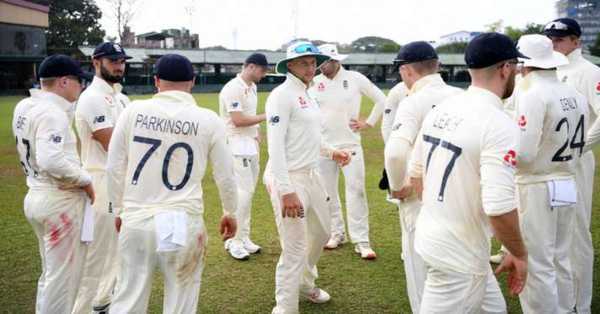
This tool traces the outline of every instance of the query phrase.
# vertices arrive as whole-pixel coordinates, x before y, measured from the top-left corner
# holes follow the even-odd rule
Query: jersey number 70
[[[192,149],[189,144],[182,142],[177,142],[169,147],[164,157],[162,171],[162,180],[167,189],[175,191],[183,188],[189,180],[191,174],[194,158]],[[185,174],[181,181],[176,185],[171,184],[168,175],[169,163],[172,156],[176,149],[179,148],[184,149],[187,153],[187,161]],[[158,148],[162,143],[161,139],[157,139],[139,136],[134,136],[133,141],[136,142],[151,145],[138,164],[134,172],[131,184],[136,185],[138,184],[138,180],[143,169],[146,163],[151,156]]]

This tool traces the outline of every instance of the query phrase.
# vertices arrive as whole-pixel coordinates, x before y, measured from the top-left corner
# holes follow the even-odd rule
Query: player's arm
[[[384,142],[385,143],[388,139],[392,131],[393,124],[397,110],[399,104],[401,100],[405,98],[406,94],[406,89],[404,83],[400,83],[390,91],[386,98],[385,103],[383,116],[381,126],[381,131]]]
[[[411,151],[411,146],[420,128],[420,124],[416,105],[415,98],[407,97],[399,105],[394,122],[393,130],[389,137],[384,151],[385,159],[385,165],[388,177],[390,188],[392,195],[397,194],[396,197],[404,198],[408,195],[399,195],[399,193],[394,193],[400,191],[404,185],[406,178],[406,170]],[[410,192],[409,189],[403,192]]]
[[[515,119],[521,130],[519,134],[519,149],[517,152],[517,160],[520,167],[529,167],[535,160],[538,153],[544,126],[543,124],[546,113],[546,106],[540,96],[532,93],[526,93],[517,97],[515,104]]]
[[[600,69],[593,69],[596,71],[591,71],[585,78],[586,89],[586,93],[585,97],[589,102],[590,107],[594,111],[596,115],[596,119],[593,121],[589,121],[591,124],[588,132],[586,138],[586,150],[592,149],[594,145],[600,141]]]
[[[79,122],[79,124],[84,123],[88,126],[92,133],[92,138],[100,143],[104,150],[108,152],[108,148],[113,129],[113,125],[115,121],[112,121],[109,114],[107,106],[101,101],[96,101],[98,98],[88,97],[82,97],[77,105],[76,118]]]
[[[242,106],[243,102],[238,91],[228,87],[221,91],[220,97],[220,101],[222,105],[229,114],[232,122],[236,127],[246,127],[255,125],[265,120],[265,114],[253,115],[253,116],[244,114],[243,112],[244,108]]]
[[[116,215],[119,216],[123,208],[123,202],[122,202],[125,186],[129,152],[129,144],[128,140],[130,132],[129,127],[129,109],[126,109],[121,115],[116,124],[110,142],[108,151],[106,167],[107,179],[107,184],[108,198]]]
[[[518,148],[519,131],[517,127],[505,121],[488,121],[488,129],[484,131],[482,149],[480,157],[481,191],[483,210],[488,217],[495,236],[507,249],[510,253],[496,271],[509,270],[508,280],[509,288],[514,295],[520,293],[524,287],[527,275],[527,252],[520,233],[514,179],[515,167],[510,158]]]
[[[351,119],[350,124],[351,129],[355,131],[359,131],[362,129],[375,126],[375,125],[383,113],[385,105],[385,94],[366,77],[360,73],[356,73],[356,79],[359,85],[360,93],[368,97],[373,101],[374,105],[369,116],[365,121],[353,119]]]
[[[223,210],[223,215],[220,224],[220,232],[225,240],[231,238],[235,235],[237,228],[237,224],[235,215],[237,208],[238,198],[234,172],[233,158],[225,139],[225,126],[222,121],[215,117],[215,129],[213,133],[209,154],[209,158],[213,169],[213,177],[218,188]]]
[[[64,143],[69,127],[69,121],[66,115],[62,113],[48,112],[43,118],[37,128],[35,136],[36,157],[36,161],[41,170],[45,171],[54,178],[62,182],[67,186],[72,186],[83,187],[91,185],[91,177],[82,167],[69,162],[65,158]]]
[[[407,173],[410,179],[410,184],[414,189],[419,199],[422,199],[423,183],[423,157],[423,147],[424,145],[422,129],[421,129],[415,140],[415,143],[411,155],[408,168]]]

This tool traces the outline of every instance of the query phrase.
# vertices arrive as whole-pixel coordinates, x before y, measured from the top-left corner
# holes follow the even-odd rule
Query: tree
[[[486,31],[487,32],[499,32],[502,30],[504,21],[501,19],[500,20],[493,22],[489,24],[485,25]]]
[[[589,46],[589,50],[592,55],[600,57],[600,33],[598,33],[596,37],[596,39],[593,45]]]
[[[529,23],[523,28],[522,29],[510,26],[505,27],[504,32],[504,34],[511,38],[515,42],[519,40],[519,39],[522,35],[531,34],[540,34],[543,32],[544,26],[543,24],[531,23]]]
[[[350,44],[353,52],[398,52],[400,45],[394,41],[390,39],[374,36],[365,36],[367,37],[362,37],[355,40]]]
[[[460,54],[464,53],[468,44],[467,42],[455,42],[457,43],[452,43],[438,46],[436,49],[437,53],[456,54]]]
[[[138,0],[106,0],[110,7],[111,14],[117,25],[118,37],[120,43],[123,41],[125,29],[131,24],[135,15],[136,11],[136,4]]]
[[[99,23],[102,14],[100,10],[93,0],[51,0],[49,4],[49,27],[46,32],[49,53],[64,53],[69,54],[77,50],[77,46],[84,45],[95,45],[101,43],[105,34]]]

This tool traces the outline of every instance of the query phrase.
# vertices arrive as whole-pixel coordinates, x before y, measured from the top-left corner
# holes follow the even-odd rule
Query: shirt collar
[[[417,80],[413,85],[408,94],[412,94],[418,91],[424,87],[431,84],[445,84],[440,74],[438,73],[433,73],[435,74],[430,74],[423,77]]]
[[[340,63],[340,66],[337,72],[333,78],[330,80],[335,80],[339,79],[345,75],[346,70]],[[326,76],[324,77],[328,79]]]
[[[32,98],[39,100],[43,102],[49,102],[55,105],[65,112],[70,113],[74,108],[74,104],[70,102],[61,96],[56,94],[52,92],[46,91],[39,89],[30,89],[30,93]]]
[[[569,62],[573,62],[583,58],[582,54],[582,50],[583,49],[579,48],[571,52],[567,57],[569,60]]]
[[[122,85],[118,83],[113,84],[112,86],[107,82],[103,79],[95,75],[89,87],[99,90],[105,93],[112,94],[117,94],[121,92],[122,90]]]
[[[531,82],[546,81],[546,82],[551,81],[558,81],[558,77],[556,71],[557,70],[537,70],[527,74],[523,79],[525,79]]]
[[[286,82],[288,82],[294,86],[299,87],[297,88],[302,88],[303,90],[307,90],[313,84],[312,80],[308,85],[308,87],[305,83],[290,72],[289,71],[286,75]]]
[[[468,93],[471,93],[476,94],[491,104],[492,104],[499,109],[502,110],[504,106],[502,100],[497,95],[486,89],[471,85],[467,90]]]
[[[245,80],[241,77],[241,73],[238,73],[236,76],[236,77],[240,83],[242,87],[246,89],[252,88],[256,85],[252,82],[249,84],[247,84]]]
[[[181,91],[172,90],[172,91],[159,92],[153,96],[153,99],[159,100],[163,100],[171,102],[180,103],[184,105],[197,105],[196,101],[193,96],[189,93]]]

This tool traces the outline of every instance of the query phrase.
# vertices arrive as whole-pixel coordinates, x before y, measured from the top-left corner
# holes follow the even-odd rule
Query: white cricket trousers
[[[307,293],[314,288],[318,274],[316,265],[329,238],[330,218],[328,199],[318,171],[313,170],[290,172],[290,180],[304,208],[304,218],[282,218],[281,196],[271,183],[267,181],[267,188],[270,192],[271,198],[282,250],[276,269],[275,280],[275,290],[276,306],[271,313],[277,314],[294,314],[299,312],[299,299],[300,293]]]
[[[426,279],[423,297],[419,314],[426,314],[461,314],[484,313],[507,313],[507,307],[498,283],[490,267],[488,273],[484,275],[467,274],[434,267],[428,265],[427,279]]]
[[[344,175],[345,183],[345,194],[349,236],[352,243],[369,242],[369,212],[365,187],[365,167],[362,146],[352,146],[351,148],[342,148],[351,152],[351,159],[350,163],[341,169]],[[345,234],[345,225],[342,211],[338,185],[339,179],[340,168],[336,161],[322,157],[320,160],[319,170],[326,187],[327,194],[331,196],[330,209],[331,207],[331,232],[336,235]]]
[[[573,310],[575,303],[570,261],[570,250],[573,220],[577,206],[569,206],[553,208],[550,205],[549,194],[546,182],[528,184],[518,184],[519,210],[520,226],[524,243],[528,250],[528,274],[526,284],[523,291],[519,296],[522,309],[525,314],[543,313],[547,314],[556,313],[569,313]]]
[[[242,240],[250,237],[251,212],[253,196],[255,192],[255,188],[257,183],[260,170],[259,159],[259,155],[249,156],[236,156],[234,158],[234,173],[237,185],[238,197],[238,207],[236,212],[236,216],[238,223],[235,239]]]
[[[411,308],[413,313],[419,313],[420,305],[422,299],[425,281],[427,274],[427,268],[421,256],[416,252],[414,247],[415,233],[415,223],[422,204],[416,197],[412,197],[400,203],[399,204],[399,217],[402,235],[402,251],[401,255],[404,266],[406,281],[407,291]]]
[[[593,279],[594,251],[590,229],[591,219],[593,189],[595,169],[595,160],[592,151],[587,151],[582,157],[576,167],[576,173],[575,178],[577,185],[578,195],[578,202],[572,230],[572,242],[570,254],[573,273],[577,313],[582,313],[586,314],[591,313],[591,307],[593,288]]]
[[[187,242],[185,246],[171,252],[157,252],[157,247],[155,231],[155,222],[153,217],[149,217],[137,219],[132,217],[122,217],[122,224],[118,243],[120,270],[113,300],[110,310],[110,314],[146,314],[156,265],[158,265],[163,274],[164,288],[163,313],[173,314],[177,313],[188,314],[197,312],[202,273],[207,243],[207,235],[202,216],[188,215]]]
[[[81,242],[81,228],[86,198],[85,193],[78,191],[67,191],[30,189],[24,199],[24,210],[26,218],[32,226],[38,241],[43,273],[39,276],[36,300],[36,313],[41,314],[70,313],[73,309],[80,284],[87,246]]]
[[[88,246],[86,260],[84,267],[81,284],[73,313],[89,313],[94,306],[104,306],[110,303],[112,297],[118,270],[117,245],[118,239],[118,234],[115,227],[115,215],[109,212],[109,203],[107,195],[107,185],[105,171],[90,171],[95,192],[96,198],[93,207],[95,212],[94,223],[94,239]]]

